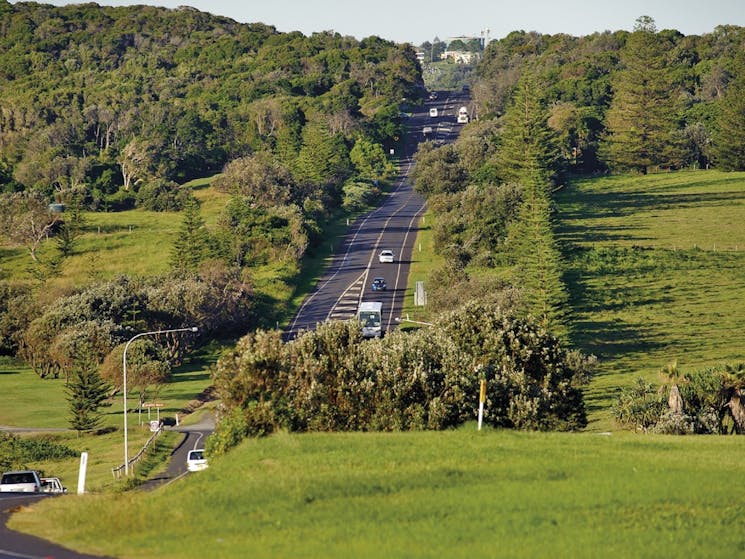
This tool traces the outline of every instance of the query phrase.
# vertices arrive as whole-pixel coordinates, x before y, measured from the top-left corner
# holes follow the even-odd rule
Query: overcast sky
[[[145,4],[174,8],[181,5],[188,5],[204,11],[229,17],[243,23],[263,22],[285,32],[298,30],[307,35],[317,31],[330,30],[359,39],[374,35],[398,42],[408,42],[418,45],[435,37],[442,39],[455,36],[479,36],[488,32],[491,39],[500,39],[513,30],[535,31],[549,34],[564,33],[577,36],[610,30],[631,30],[636,19],[643,15],[651,16],[659,29],[675,29],[686,35],[699,35],[713,31],[717,25],[729,24],[745,26],[745,0],[428,0],[416,2],[408,0],[245,0],[98,0],[97,4],[114,6]],[[55,5],[79,3],[62,0],[40,0]]]

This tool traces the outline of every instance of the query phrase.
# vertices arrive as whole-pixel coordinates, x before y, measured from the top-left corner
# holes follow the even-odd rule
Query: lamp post
[[[128,439],[127,416],[127,351],[131,343],[138,338],[148,335],[153,335],[178,332],[186,331],[197,332],[199,327],[190,327],[186,328],[168,329],[145,332],[137,334],[128,340],[125,346],[123,354],[123,386],[124,422],[124,458],[125,476],[129,476],[128,451]]]

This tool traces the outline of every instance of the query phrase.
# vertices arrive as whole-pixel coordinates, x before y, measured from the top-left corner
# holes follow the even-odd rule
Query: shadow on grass
[[[642,211],[654,211],[684,208],[699,208],[707,206],[721,206],[728,205],[735,201],[745,200],[745,192],[739,190],[723,192],[699,192],[688,194],[652,194],[644,192],[620,192],[614,190],[610,191],[574,192],[572,197],[573,203],[572,207],[563,209],[561,213],[561,220],[581,220],[590,216],[594,219],[609,217],[624,217]],[[693,186],[686,183],[686,188]],[[702,188],[707,184],[701,183]]]

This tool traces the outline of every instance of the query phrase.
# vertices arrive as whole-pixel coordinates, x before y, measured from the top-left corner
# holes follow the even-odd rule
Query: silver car
[[[394,261],[394,256],[393,251],[389,250],[382,250],[379,255],[379,262],[384,263],[393,263]]]
[[[204,449],[196,449],[189,451],[187,457],[187,471],[193,472],[203,470],[208,467],[208,462],[204,455],[205,451]]]

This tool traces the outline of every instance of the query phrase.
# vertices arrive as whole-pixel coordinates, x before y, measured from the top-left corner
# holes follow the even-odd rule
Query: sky
[[[210,13],[229,17],[242,23],[260,22],[272,25],[280,32],[299,31],[306,35],[329,30],[361,39],[373,35],[400,43],[407,42],[418,45],[436,38],[446,40],[451,37],[466,36],[499,39],[516,30],[531,31],[548,34],[562,33],[579,36],[605,31],[632,30],[637,18],[643,15],[654,18],[658,30],[675,29],[686,35],[699,35],[711,32],[719,25],[731,24],[745,27],[745,0],[427,0],[416,2],[409,0],[252,0],[97,0],[98,5],[118,6],[144,4],[175,8],[184,4]],[[75,3],[63,0],[40,0],[58,6]]]

